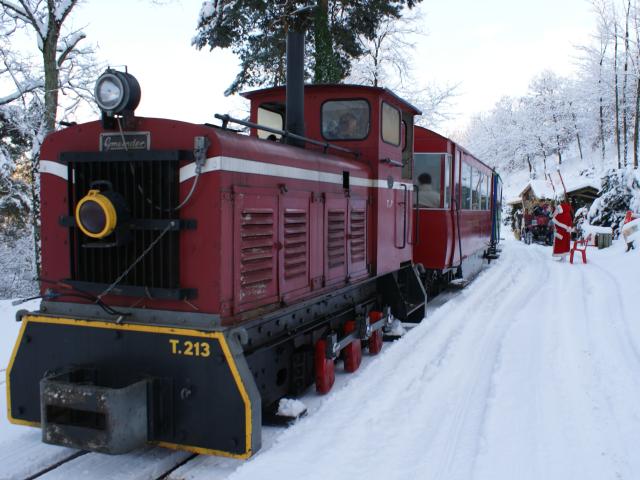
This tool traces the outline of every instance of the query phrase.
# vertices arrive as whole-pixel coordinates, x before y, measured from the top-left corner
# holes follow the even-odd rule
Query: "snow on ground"
[[[10,424],[7,419],[7,410],[5,390],[6,386],[6,371],[14,344],[21,325],[15,321],[15,312],[19,309],[36,309],[39,303],[32,301],[16,307],[12,306],[10,300],[0,300],[0,386],[3,390],[0,395],[0,479],[19,478],[24,478],[41,471],[48,466],[57,463],[77,454],[75,450],[43,444],[40,441],[40,430],[35,428],[18,426]]]
[[[357,375],[339,374],[336,388],[324,398],[311,393],[302,398],[310,413],[287,429],[265,427],[263,449],[250,462],[198,456],[176,469],[169,478],[176,480],[219,479],[318,479],[322,478],[419,479],[640,479],[640,347],[640,250],[624,253],[624,243],[618,240],[607,250],[588,249],[588,264],[552,261],[550,248],[506,241],[502,257],[459,294],[450,295],[446,303],[431,304],[428,318],[398,342],[386,344],[380,356],[367,358]],[[183,454],[150,447],[120,458],[87,453],[50,471],[44,478],[153,478],[169,465],[177,465],[188,458]],[[38,436],[29,429],[8,426],[4,418],[0,423],[0,478],[19,478],[10,454],[19,439],[23,457],[54,459],[74,451],[38,444]],[[1,358],[8,358],[8,338],[18,333],[9,308],[1,302],[2,322]]]

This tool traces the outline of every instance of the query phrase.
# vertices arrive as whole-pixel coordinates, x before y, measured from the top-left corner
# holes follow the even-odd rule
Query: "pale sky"
[[[575,71],[576,45],[584,45],[595,30],[595,19],[588,0],[539,0],[526,2],[514,0],[462,0],[452,1],[424,0],[420,8],[423,13],[423,27],[427,35],[416,39],[415,62],[416,78],[425,82],[460,84],[459,93],[453,109],[457,115],[456,119],[439,128],[444,132],[462,128],[474,113],[490,109],[501,96],[524,94],[532,77],[546,68],[561,74],[569,74]],[[87,40],[97,44],[99,57],[111,65],[127,65],[130,72],[138,78],[142,88],[142,101],[137,111],[138,115],[171,118],[197,123],[214,122],[214,113],[224,113],[242,106],[242,100],[224,97],[223,92],[237,73],[237,61],[229,51],[197,51],[190,43],[194,34],[201,0],[174,0],[167,5],[156,6],[145,0],[88,0],[79,7],[73,18],[74,27],[86,26]]]

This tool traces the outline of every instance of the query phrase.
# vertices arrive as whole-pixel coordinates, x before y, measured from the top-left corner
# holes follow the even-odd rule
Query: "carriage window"
[[[483,182],[483,174],[477,170],[473,168],[473,176],[472,199],[472,210],[479,210],[480,208],[481,186]]]
[[[472,174],[472,169],[470,165],[463,163],[462,166],[462,178],[461,182],[462,188],[462,202],[461,209],[471,209],[471,196]]]
[[[382,140],[387,143],[398,146],[400,143],[400,111],[383,101],[382,108]]]
[[[490,208],[490,195],[491,191],[490,184],[490,176],[486,174],[486,179],[484,187],[485,188],[484,197],[484,209],[487,210]]]
[[[339,101],[327,101],[322,106],[322,134],[325,139],[330,140],[362,140],[368,136],[370,125],[370,115],[368,102],[364,100],[343,100]]]
[[[283,115],[279,113],[261,107],[258,108],[257,123],[261,125],[275,129],[282,130],[284,126]],[[282,136],[280,134],[276,134],[263,130],[258,130],[257,132],[258,138],[279,140]]]
[[[445,157],[444,185],[444,205],[443,205],[446,209],[450,208],[451,194],[451,155],[446,154]]]
[[[479,210],[483,210],[487,207],[485,207],[487,196],[486,190],[487,182],[486,183],[487,178],[486,174],[482,173],[481,174],[481,179],[482,177],[481,183],[479,186]]]
[[[454,166],[454,193],[456,201],[456,209],[462,208],[461,205],[460,191],[461,185],[460,174],[461,176],[461,155],[460,151],[456,151],[455,161]]]
[[[418,187],[418,201],[419,207],[428,208],[441,208],[441,179],[442,155],[438,154],[415,153],[414,157],[414,166],[415,182]]]

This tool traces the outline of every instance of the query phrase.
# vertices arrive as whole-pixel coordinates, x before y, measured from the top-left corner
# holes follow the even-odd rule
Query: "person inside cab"
[[[357,135],[357,120],[355,116],[351,113],[346,113],[341,116],[338,125],[338,132],[337,136],[341,138],[355,138]]]
[[[436,208],[440,208],[440,191],[435,188],[434,187],[431,175],[429,173],[423,172],[418,176],[419,190],[419,202],[421,206]]]

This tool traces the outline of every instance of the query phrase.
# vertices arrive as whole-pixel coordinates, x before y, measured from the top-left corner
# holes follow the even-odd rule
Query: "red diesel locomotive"
[[[107,69],[96,84],[96,99],[102,111],[102,120],[73,126],[49,135],[41,148],[42,243],[41,308],[17,313],[22,326],[7,372],[8,414],[13,423],[41,426],[44,442],[109,453],[122,453],[146,443],[247,459],[260,448],[262,420],[274,419],[280,398],[298,395],[315,383],[318,392],[326,393],[333,384],[336,359],[343,358],[346,371],[357,370],[364,347],[373,355],[382,347],[382,329],[394,319],[421,321],[426,300],[424,282],[430,272],[449,275],[483,249],[488,256],[498,240],[491,230],[491,209],[497,211],[496,183],[489,189],[465,181],[467,164],[495,182],[496,176],[450,141],[412,125],[418,110],[386,89],[360,86],[302,86],[302,42],[292,43],[286,92],[281,86],[247,93],[252,109],[249,123],[221,115],[222,127],[138,117],[134,114],[141,88],[130,74]],[[414,131],[416,151],[441,155],[439,168],[418,156],[414,173]],[[427,172],[440,200],[427,195]],[[249,136],[230,128],[236,123],[251,128]],[[467,196],[476,210],[464,207]]]

